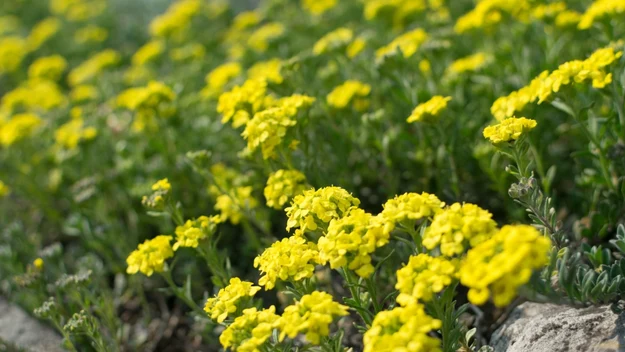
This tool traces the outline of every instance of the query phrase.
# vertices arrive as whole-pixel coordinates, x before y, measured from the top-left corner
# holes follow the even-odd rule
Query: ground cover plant
[[[607,303],[618,309],[625,290],[625,67],[625,2],[621,0],[519,1],[493,0],[262,0],[258,4],[212,0],[141,1],[103,0],[14,0],[0,4],[0,293],[58,329],[70,351],[423,351],[491,351],[487,340],[515,306],[526,300],[582,306]]]

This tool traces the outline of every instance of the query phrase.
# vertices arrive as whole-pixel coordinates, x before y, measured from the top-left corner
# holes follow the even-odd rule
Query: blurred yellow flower
[[[128,266],[126,270],[128,274],[135,274],[140,271],[147,276],[151,276],[155,272],[163,272],[165,263],[167,259],[173,257],[174,253],[170,244],[172,237],[170,236],[160,235],[150,240],[147,240],[139,245],[137,249],[130,254],[126,260]]]

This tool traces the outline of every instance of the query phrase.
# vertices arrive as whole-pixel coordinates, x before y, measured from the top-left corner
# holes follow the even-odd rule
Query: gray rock
[[[36,352],[52,352],[63,351],[61,345],[63,340],[55,331],[29,315],[25,311],[18,307],[9,303],[0,297],[0,339],[12,344],[27,351]]]
[[[572,351],[595,352],[625,352],[625,313],[617,315],[607,306],[579,308],[549,304],[540,304],[527,302],[515,308],[505,323],[493,334],[490,345],[498,352],[559,352]]]

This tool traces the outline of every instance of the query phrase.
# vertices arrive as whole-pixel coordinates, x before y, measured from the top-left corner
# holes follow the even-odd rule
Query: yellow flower
[[[523,117],[519,118],[512,117],[504,120],[500,123],[496,125],[486,127],[483,132],[484,137],[490,140],[492,144],[497,144],[516,140],[522,136],[523,134],[531,130],[537,126],[537,122],[535,120],[529,119]]]
[[[516,295],[517,288],[529,281],[533,271],[541,268],[548,263],[548,253],[551,247],[551,242],[549,238],[541,235],[534,227],[527,225],[508,225],[499,230],[493,237],[470,250],[461,264],[460,273],[461,284],[469,288],[468,298],[471,303],[478,305],[484,304],[491,295],[496,306],[503,307],[510,303]]]
[[[48,111],[60,107],[66,103],[65,97],[56,83],[47,80],[33,79],[29,79],[13,90],[6,93],[2,98],[2,103],[0,110],[8,115],[21,109],[28,111]]]
[[[258,24],[262,19],[260,14],[256,11],[248,11],[239,13],[233,20],[232,28],[238,31],[241,31],[254,26]]]
[[[16,36],[10,36],[4,37],[0,36],[0,74],[11,72],[17,70],[29,50],[26,41]]]
[[[67,62],[62,56],[58,55],[51,56],[43,57],[37,59],[30,65],[28,73],[30,79],[46,79],[54,81],[58,81],[63,73],[67,68]]]
[[[222,333],[219,339],[222,346],[233,351],[246,352],[258,352],[260,347],[271,337],[277,323],[279,316],[275,314],[275,307],[271,306],[270,308],[259,311],[255,308],[245,309],[242,315],[236,318],[233,323],[226,328]]]
[[[71,100],[75,103],[83,103],[91,101],[97,99],[99,95],[98,91],[96,87],[92,85],[79,85],[74,87],[71,91],[69,95]]]
[[[180,247],[186,247],[197,248],[200,241],[209,237],[215,232],[216,227],[221,221],[220,216],[210,216],[212,217],[202,216],[194,220],[187,220],[184,225],[175,227],[176,242],[173,246],[173,250],[175,251]]]
[[[387,201],[383,206],[383,210],[380,215],[382,217],[389,223],[397,223],[409,220],[419,220],[425,218],[430,218],[441,211],[445,204],[434,195],[423,192],[422,194],[412,193],[406,193]]]
[[[138,132],[142,131],[147,127],[153,129],[158,127],[155,120],[156,116],[164,117],[168,117],[175,113],[175,107],[171,103],[175,100],[176,95],[170,87],[161,82],[151,81],[144,87],[140,87],[130,88],[120,93],[116,99],[116,105],[136,112],[135,120],[133,122],[133,129]]]
[[[230,315],[237,312],[240,303],[244,300],[252,297],[260,290],[260,286],[254,286],[252,282],[243,281],[239,278],[235,277],[230,279],[229,285],[219,290],[218,294],[214,297],[208,299],[203,310],[210,316],[211,319],[221,323]]]
[[[242,71],[242,68],[240,64],[236,62],[229,62],[221,65],[212,70],[205,78],[207,85],[202,94],[206,97],[212,97],[217,96],[223,92],[223,88],[232,80],[240,75]]]
[[[330,221],[327,232],[318,241],[320,261],[324,264],[329,262],[332,269],[345,267],[356,272],[360,277],[367,278],[375,271],[371,261],[371,255],[377,248],[385,246],[389,242],[390,231],[381,217],[375,217],[361,209],[353,208],[344,217]]]
[[[165,46],[163,42],[158,40],[152,40],[141,47],[136,51],[131,60],[133,65],[140,66],[144,65],[150,62],[155,60],[162,55],[165,49]]]
[[[446,109],[448,103],[451,99],[451,97],[435,96],[429,100],[417,106],[413,111],[411,115],[407,119],[407,123],[418,122],[434,122],[435,118],[442,110]]]
[[[315,99],[311,97],[296,94],[290,97],[280,99],[276,104],[276,106],[262,111],[255,114],[253,118],[249,121],[241,135],[247,140],[247,151],[252,152],[261,146],[263,158],[267,159],[275,157],[275,148],[282,143],[288,129],[297,123],[295,118],[299,112],[309,107],[313,103]]]
[[[9,195],[11,191],[10,189],[4,182],[0,180],[0,198],[3,198]],[[1,132],[1,127],[0,129],[0,134]]]
[[[427,34],[422,28],[417,28],[417,29],[404,33],[392,41],[392,42],[376,51],[376,58],[379,60],[387,56],[395,55],[399,49],[401,52],[404,58],[408,58],[414,55],[422,44],[429,38]]]
[[[91,57],[71,71],[68,77],[69,85],[74,86],[85,83],[98,75],[106,68],[117,64],[121,59],[120,55],[115,51],[111,49],[107,49]]]
[[[282,60],[276,58],[265,61],[258,62],[248,69],[247,73],[248,75],[248,79],[255,80],[261,80],[265,81],[269,83],[281,84],[284,79],[281,73],[282,64]]]
[[[41,258],[36,258],[33,262],[34,267],[39,271],[43,269],[44,263],[43,259]]]
[[[57,129],[54,134],[56,143],[59,147],[70,150],[76,149],[80,142],[90,140],[96,137],[97,133],[96,129],[92,127],[84,127],[84,122],[81,116],[76,118],[73,118],[68,122]]]
[[[526,20],[529,15],[531,6],[528,0],[519,0],[515,1],[503,0],[482,0],[477,3],[475,8],[458,19],[455,25],[454,30],[458,33],[463,33],[475,29],[489,27],[498,23],[502,20],[504,13],[509,15],[518,20]]]
[[[84,27],[77,30],[74,35],[74,40],[79,44],[96,43],[100,43],[108,38],[108,32],[105,28],[93,25],[88,25]]]
[[[299,228],[302,232],[306,232],[307,230],[314,231],[320,226],[325,227],[331,220],[340,218],[347,214],[350,209],[359,205],[360,201],[345,190],[339,187],[332,186],[318,189],[319,190],[312,189],[304,191],[303,193],[294,197],[290,207],[285,209],[288,219],[286,229]]]
[[[419,62],[419,70],[425,75],[430,75],[431,73],[431,64],[429,60],[425,59],[424,59]]]
[[[43,122],[37,115],[30,113],[25,113],[12,116],[12,118],[5,122],[0,124],[0,145],[5,146],[9,146],[25,138],[30,137]]]
[[[268,179],[267,184],[264,190],[264,194],[267,201],[268,206],[275,209],[282,209],[283,207],[292,197],[301,193],[306,189],[306,176],[302,173],[296,170],[285,170],[281,169],[271,174]]]
[[[580,29],[587,29],[591,27],[595,20],[607,16],[621,14],[625,13],[625,0],[596,0],[588,7],[586,11],[582,16],[579,22],[578,27]]]
[[[165,178],[158,181],[151,186],[152,191],[170,191],[171,189],[171,185],[168,180],[168,178]]]
[[[571,10],[566,10],[568,11],[564,11],[557,15],[555,22],[556,26],[561,27],[567,27],[571,26],[576,25],[578,24],[580,20],[582,15],[579,13],[575,11]]]
[[[36,24],[31,31],[27,39],[27,43],[30,50],[36,50],[39,48],[59,31],[61,23],[58,19],[51,17],[43,20]]]
[[[145,275],[150,276],[155,272],[162,272],[164,269],[164,265],[167,259],[173,257],[174,253],[171,246],[170,242],[173,238],[170,236],[161,235],[149,240],[147,240],[138,246],[138,248],[129,255],[126,261],[128,265],[127,270],[127,274],[134,274],[140,271]]]
[[[560,12],[566,11],[567,7],[565,2],[556,2],[548,4],[540,4],[534,7],[531,11],[531,17],[534,19],[543,20],[546,18],[553,18],[557,16]]]
[[[364,346],[364,352],[391,351],[422,352],[440,352],[440,341],[434,337],[428,336],[430,332],[441,328],[442,322],[427,315],[423,306],[419,304],[411,304],[405,307],[396,307],[389,311],[382,311],[377,314],[374,319],[369,330],[365,333],[363,338]]]
[[[575,60],[561,64],[554,72],[545,71],[531,81],[529,85],[522,88],[506,96],[498,98],[493,104],[491,108],[491,112],[499,122],[506,118],[513,116],[515,112],[522,110],[526,105],[537,101],[540,104],[548,99],[555,93],[556,93],[564,86],[575,83],[581,83],[591,79],[593,88],[603,88],[607,85],[612,82],[612,74],[605,72],[605,68],[622,56],[622,51],[616,51],[612,46],[596,50],[587,60]]]
[[[64,17],[68,20],[74,22],[83,22],[98,16],[103,13],[107,6],[107,2],[104,0],[50,0],[50,9],[52,13]]]
[[[364,50],[367,44],[367,41],[362,37],[357,37],[352,43],[347,46],[346,53],[349,58],[354,58]]]
[[[477,71],[482,68],[487,64],[490,59],[488,55],[482,52],[478,52],[478,53],[456,60],[447,68],[446,73],[447,76],[455,76],[467,72],[473,71]]]
[[[264,25],[251,34],[248,40],[248,46],[254,50],[258,52],[266,52],[269,47],[270,43],[283,35],[286,30],[283,24],[276,22],[272,22]]]
[[[423,235],[423,245],[430,250],[440,246],[440,250],[443,255],[448,256],[461,255],[467,248],[475,246],[491,237],[496,232],[496,224],[492,217],[491,213],[473,204],[467,203],[462,204],[455,203],[450,206],[441,212],[437,213]]]
[[[345,47],[352,41],[353,37],[353,32],[350,28],[341,27],[327,34],[320,39],[314,44],[313,51],[314,55],[320,55],[330,51]]]
[[[327,99],[328,104],[333,107],[339,109],[343,109],[349,106],[353,102],[354,107],[364,107],[368,105],[368,97],[371,91],[371,86],[356,80],[349,80],[341,85],[334,88],[332,92],[328,94]]]
[[[205,57],[206,51],[205,47],[199,43],[189,43],[181,47],[175,48],[170,51],[170,57],[173,61],[180,62],[194,60],[199,60]]]
[[[403,306],[407,306],[419,302],[426,302],[432,300],[433,296],[449,286],[456,277],[458,268],[458,261],[439,257],[432,257],[427,254],[419,254],[415,256],[411,256],[407,264],[397,271],[397,282],[395,287],[399,292],[396,301]]]
[[[169,7],[165,13],[153,19],[150,25],[150,33],[155,37],[171,37],[182,36],[188,28],[192,18],[198,14],[202,7],[202,0],[180,0],[175,2]]]
[[[302,296],[300,300],[291,305],[286,307],[277,324],[280,331],[280,335],[279,340],[281,341],[287,336],[293,340],[299,334],[305,334],[306,340],[315,345],[319,345],[321,341],[321,337],[325,337],[329,335],[329,327],[335,318],[348,315],[348,307],[333,301],[332,295],[325,292],[315,291],[310,294]]]
[[[285,281],[299,281],[313,276],[316,264],[320,264],[319,253],[314,242],[308,242],[305,238],[297,236],[293,236],[275,242],[254,260],[254,267],[259,269],[261,276],[259,280],[259,285],[264,286],[267,291],[274,288],[278,280]]]
[[[244,187],[237,187],[229,194],[223,194],[218,196],[216,200],[215,209],[221,212],[220,221],[229,221],[233,224],[238,224],[243,217],[243,211],[246,209],[252,209],[258,207],[258,202],[252,195],[253,188],[249,186]]]
[[[301,0],[302,7],[307,11],[312,14],[318,16],[323,14],[337,5],[338,0]]]
[[[262,80],[247,80],[240,86],[236,86],[231,90],[220,95],[217,110],[218,113],[222,114],[222,123],[227,123],[231,120],[233,120],[232,124],[235,129],[244,125],[258,112],[263,110],[271,105],[274,99],[266,95],[267,87],[267,82]]]

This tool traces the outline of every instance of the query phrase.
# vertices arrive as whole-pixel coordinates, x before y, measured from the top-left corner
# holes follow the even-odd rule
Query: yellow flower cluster
[[[466,249],[478,245],[493,236],[497,226],[494,220],[492,220],[492,214],[476,205],[468,203],[455,203],[435,215],[431,223],[426,230],[423,236],[423,245],[430,250],[440,246],[440,250],[443,255],[451,257],[451,256],[463,254]]]
[[[519,118],[511,117],[513,118],[508,118],[495,125],[486,127],[483,132],[483,136],[491,141],[491,143],[496,144],[508,142],[518,139],[525,133],[531,130],[537,126],[537,122],[535,120],[529,119],[523,117]]]
[[[215,97],[222,93],[225,86],[235,78],[241,74],[242,68],[240,64],[236,62],[229,62],[221,65],[212,70],[206,77],[205,80],[207,85],[202,92],[203,96],[209,98]]]
[[[216,197],[215,209],[220,212],[220,216],[221,222],[228,221],[235,225],[239,223],[243,217],[245,209],[252,209],[258,207],[258,201],[252,196],[253,188],[250,186],[246,186],[242,187],[236,187],[228,194],[222,194]]]
[[[261,147],[263,158],[267,159],[275,157],[275,149],[283,140],[289,127],[291,127],[297,124],[295,117],[301,111],[311,106],[315,98],[297,94],[292,96],[280,99],[275,103],[275,107],[272,107],[254,114],[253,118],[246,124],[245,130],[241,134],[247,141],[247,151],[252,152]]]
[[[55,138],[56,144],[60,147],[68,150],[72,150],[76,149],[79,143],[83,141],[87,141],[91,140],[97,136],[97,129],[93,127],[85,127],[83,118],[79,116],[74,117],[68,122],[59,127],[55,132]]]
[[[0,37],[0,74],[11,72],[17,70],[28,52],[28,49],[26,41],[19,37],[15,36],[9,36],[5,37]]]
[[[305,238],[297,236],[292,236],[275,242],[254,260],[254,267],[259,269],[262,275],[259,281],[259,285],[263,286],[268,290],[273,289],[278,279],[282,281],[299,281],[313,276],[316,263],[320,265],[319,253],[314,242],[308,242]]]
[[[275,314],[275,307],[271,306],[270,308],[259,311],[255,308],[245,309],[242,315],[236,318],[233,323],[226,328],[221,334],[219,339],[222,346],[233,351],[244,352],[255,352],[260,351],[260,347],[271,337],[278,320],[279,316]]]
[[[10,193],[10,189],[4,182],[0,180],[0,198],[2,198],[8,196]]]
[[[435,195],[426,193],[425,192],[421,194],[413,193],[406,193],[389,200],[383,205],[383,210],[380,215],[387,223],[397,223],[409,220],[419,220],[423,218],[429,218],[442,211],[442,209],[445,205],[445,203],[439,200]]]
[[[464,260],[460,269],[460,279],[462,284],[470,289],[468,293],[468,298],[473,304],[480,305],[485,303],[492,294],[494,304],[499,307],[503,307],[511,302],[515,296],[518,287],[528,282],[534,270],[543,267],[548,261],[548,253],[551,247],[551,241],[532,226],[526,225],[506,225],[490,239],[471,249]]]
[[[581,83],[587,80],[592,80],[592,86],[595,88],[603,88],[608,84],[612,82],[612,74],[605,71],[605,68],[622,56],[622,51],[616,51],[611,47],[607,47],[595,51],[587,60],[576,60],[564,63],[552,72],[544,71],[527,86],[520,89],[506,96],[498,98],[493,104],[491,108],[491,112],[498,121],[513,116],[515,112],[522,110],[528,104],[538,101],[539,104],[550,98],[553,94],[558,92],[561,87],[574,83]]]
[[[160,235],[150,240],[147,240],[139,245],[137,249],[130,254],[126,260],[127,264],[127,274],[134,274],[140,271],[145,275],[150,276],[155,272],[163,272],[166,259],[173,257],[174,253],[171,246],[170,242],[173,238],[170,236]]]
[[[188,27],[193,17],[197,15],[202,9],[202,0],[180,0],[175,2],[169,7],[165,13],[153,19],[150,25],[150,33],[156,37],[175,37],[182,36]]]
[[[16,88],[6,93],[2,98],[0,111],[8,115],[19,110],[24,110],[30,112],[48,111],[62,106],[66,103],[66,99],[58,85],[52,81],[36,79],[29,79]]]
[[[330,10],[336,6],[339,0],[301,0],[301,4],[304,9],[310,13],[314,15],[319,16]]]
[[[180,62],[196,60],[200,60],[204,57],[206,53],[206,49],[202,44],[198,43],[189,43],[180,47],[174,48],[173,47],[169,53],[169,57],[176,62]]]
[[[144,196],[142,199],[142,204],[147,207],[154,209],[159,210],[163,208],[165,204],[165,198],[169,193],[171,189],[171,185],[167,178],[158,181],[151,186],[153,193],[149,196]]]
[[[346,46],[352,41],[354,34],[352,30],[348,28],[341,27],[327,34],[320,39],[314,44],[313,49],[313,54],[320,55]]]
[[[417,106],[413,111],[411,115],[407,119],[407,123],[418,122],[434,122],[435,118],[442,110],[446,109],[448,102],[453,98],[449,97],[437,96],[433,96],[431,99]]]
[[[79,44],[98,43],[102,42],[108,38],[108,31],[104,28],[99,26],[93,25],[88,25],[82,28],[81,28],[75,32],[74,37],[75,42]]]
[[[349,80],[341,85],[334,88],[327,96],[327,103],[332,107],[339,109],[343,109],[349,106],[353,101],[353,107],[359,111],[363,111],[367,109],[369,105],[369,101],[368,97],[371,91],[371,86],[362,82],[354,80]]]
[[[29,51],[34,51],[38,49],[46,42],[55,35],[57,34],[61,26],[61,23],[58,19],[50,17],[43,20],[36,24],[32,29],[27,39],[27,43]]]
[[[50,8],[51,12],[64,18],[72,22],[83,22],[98,16],[106,10],[107,4],[106,0],[50,0]]]
[[[487,54],[482,52],[478,52],[478,53],[456,60],[447,68],[446,72],[446,76],[450,77],[459,75],[463,73],[473,71],[477,71],[482,68],[488,63],[490,59]]]
[[[54,81],[58,81],[63,73],[67,68],[67,63],[65,59],[59,55],[53,55],[51,56],[43,57],[39,58],[32,63],[29,68],[28,73],[30,79],[41,79]]]
[[[348,214],[343,217],[331,220],[326,233],[318,241],[319,254],[321,262],[325,264],[329,262],[332,269],[345,267],[356,272],[360,277],[367,278],[375,271],[371,261],[371,255],[378,248],[388,244],[390,237],[390,230],[381,217],[372,215],[359,208],[353,208]]]
[[[430,8],[427,19],[430,20],[446,20],[449,16],[449,11],[444,5],[444,1],[440,0],[366,0],[365,3],[364,15],[367,20],[371,20],[389,15],[390,16],[395,29],[402,29],[415,15],[423,12]]]
[[[363,338],[364,346],[363,352],[393,351],[418,352],[440,352],[440,341],[436,338],[429,336],[430,331],[439,329],[442,325],[442,322],[427,315],[423,306],[419,304],[411,304],[404,307],[396,307],[389,311],[382,311],[377,314],[374,319],[369,330],[365,333]]]
[[[419,254],[415,256],[411,256],[407,264],[397,271],[397,282],[395,287],[399,292],[396,301],[402,306],[407,306],[420,302],[426,302],[431,300],[435,294],[439,293],[446,287],[450,285],[457,275],[458,267],[458,261],[439,257],[432,257],[427,254]]]
[[[254,32],[250,36],[248,40],[248,46],[252,49],[258,52],[266,52],[269,47],[270,43],[280,37],[284,34],[286,30],[283,24],[278,22],[272,22],[264,25],[259,28]]]
[[[31,113],[23,113],[21,114],[17,114],[13,116],[7,121],[0,120],[0,145],[7,147],[19,141],[32,135],[37,128],[43,123],[40,117]]]
[[[74,86],[85,83],[96,77],[106,68],[117,64],[121,60],[121,56],[115,50],[107,49],[91,57],[72,70],[69,74],[68,81],[71,86]]]
[[[421,28],[418,28],[405,33],[394,39],[392,42],[376,51],[376,58],[379,60],[387,56],[395,55],[399,49],[401,52],[404,58],[408,58],[414,55],[421,46],[428,38],[428,34]]]
[[[302,173],[296,170],[285,170],[281,169],[271,174],[264,189],[264,195],[267,201],[267,206],[276,209],[283,209],[283,207],[292,197],[301,193],[307,188],[306,180],[306,176]]]
[[[213,216],[209,217],[205,216],[201,216],[194,220],[187,220],[184,225],[175,228],[176,241],[173,246],[173,250],[175,251],[180,247],[186,247],[197,248],[200,241],[212,235],[215,231],[216,225],[221,222],[220,216]]]
[[[150,62],[155,60],[162,55],[165,49],[165,45],[162,41],[156,40],[152,40],[141,47],[134,53],[131,59],[132,64],[136,66],[142,66]]]
[[[142,131],[147,127],[153,129],[158,127],[154,119],[158,116],[165,117],[171,116],[175,112],[175,108],[169,103],[175,101],[176,95],[173,90],[161,82],[151,81],[144,87],[138,87],[130,88],[120,93],[116,99],[116,103],[118,107],[126,108],[137,113],[132,128],[138,132]]]
[[[580,29],[589,29],[596,20],[606,16],[620,15],[625,13],[625,0],[596,0],[590,5],[582,16],[579,22],[578,27]]]
[[[483,28],[491,26],[501,22],[504,14],[509,15],[518,20],[526,20],[528,16],[531,6],[528,0],[519,0],[515,1],[503,0],[480,0],[477,4],[475,8],[458,19],[455,25],[454,29],[456,33],[464,33],[471,30]]]
[[[245,299],[253,297],[261,288],[258,286],[254,286],[252,282],[243,281],[239,278],[235,277],[229,280],[229,285],[219,290],[218,294],[214,297],[207,300],[204,309],[211,319],[221,323],[231,314],[236,313],[239,308],[238,305]]]
[[[72,89],[69,95],[71,101],[77,104],[88,102],[97,99],[99,95],[99,93],[96,87],[92,85],[78,85]]]
[[[236,86],[231,90],[220,95],[217,110],[218,113],[222,114],[222,123],[226,123],[232,120],[232,124],[235,129],[246,124],[255,114],[272,105],[274,99],[270,96],[266,96],[267,86],[267,82],[262,80],[247,80],[240,86]]]
[[[329,335],[329,327],[335,318],[348,315],[348,307],[333,301],[332,296],[325,292],[315,291],[310,294],[302,296],[300,300],[291,305],[286,307],[277,324],[280,331],[280,342],[287,336],[293,340],[299,334],[305,334],[306,340],[315,345],[319,345],[321,341],[321,337],[325,337]]]
[[[294,197],[290,207],[285,209],[288,219],[286,229],[299,228],[303,232],[316,230],[321,226],[323,229],[331,220],[341,218],[347,214],[353,207],[357,207],[360,203],[360,201],[343,188],[333,186],[316,189],[310,189],[305,191],[301,194]]]
[[[265,61],[260,61],[256,63],[247,70],[248,79],[255,80],[260,80],[265,81],[268,83],[273,83],[278,84],[282,83],[284,79],[281,73],[282,65],[283,65],[282,60],[276,58]]]

